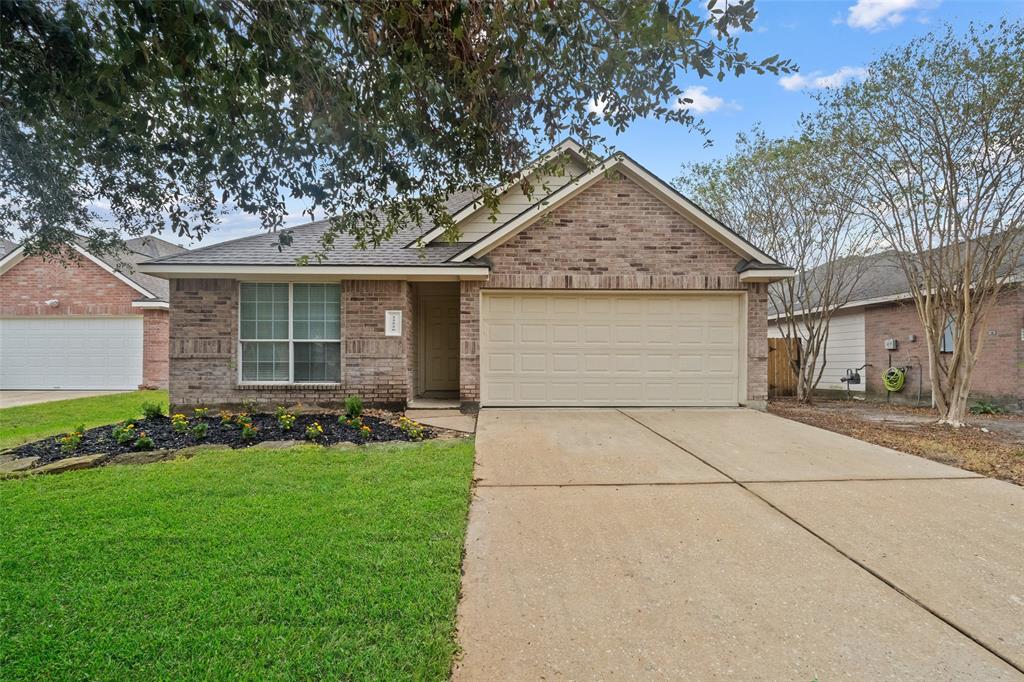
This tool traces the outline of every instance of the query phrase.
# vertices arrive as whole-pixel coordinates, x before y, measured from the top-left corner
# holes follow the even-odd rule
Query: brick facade
[[[866,385],[868,395],[883,398],[886,392],[882,383],[882,375],[890,365],[911,366],[904,391],[890,396],[890,400],[916,402],[919,384],[923,403],[930,404],[930,377],[924,332],[913,301],[895,303],[865,308],[865,349],[868,363]],[[1024,341],[1021,336],[1024,325],[1024,288],[1017,287],[1004,293],[993,307],[980,333],[984,335],[981,353],[972,374],[973,396],[991,399],[1017,407],[1024,407]],[[898,350],[891,352],[885,350],[884,341],[895,337],[899,342]],[[911,335],[916,337],[916,341],[909,341]]]
[[[480,297],[484,289],[639,290],[684,291],[717,290],[744,292],[747,300],[747,387],[743,403],[762,407],[767,398],[767,285],[741,283],[735,269],[739,256],[633,181],[620,177],[601,180],[485,256],[492,273],[486,281],[460,281],[460,399],[467,409],[476,406],[480,398]],[[341,385],[239,385],[237,361],[238,282],[227,279],[184,279],[171,281],[171,399],[174,406],[236,405],[250,398],[266,405],[295,403],[332,405],[354,392],[373,403],[402,403],[414,396],[417,347],[415,316],[416,284],[400,281],[342,281],[342,327],[343,349]],[[404,313],[403,337],[383,337],[384,310],[401,309]]]
[[[492,270],[486,282],[463,282],[461,289],[461,400],[471,405],[479,400],[479,317],[480,289],[640,290],[746,290],[748,302],[747,337],[747,394],[743,403],[760,407],[767,401],[767,290],[764,284],[742,284],[735,269],[739,256],[633,181],[620,176],[602,179],[486,255]]]
[[[28,256],[14,265],[0,276],[0,316],[5,317],[142,317],[144,330],[143,341],[143,387],[166,387],[168,382],[168,311],[157,309],[144,310],[132,307],[132,302],[142,298],[142,294],[94,262],[81,257],[67,263]],[[46,306],[45,300],[56,299],[60,303],[55,307]]]
[[[372,404],[402,404],[410,397],[414,384],[413,365],[410,354],[414,341],[414,310],[411,284],[403,281],[341,281],[342,376],[340,384],[240,384],[238,370],[238,281],[230,279],[180,279],[171,281],[170,395],[172,404],[178,407],[237,405],[250,399],[265,407],[277,404],[338,405],[349,395],[357,394]],[[384,333],[385,310],[403,310],[403,336],[387,338]]]

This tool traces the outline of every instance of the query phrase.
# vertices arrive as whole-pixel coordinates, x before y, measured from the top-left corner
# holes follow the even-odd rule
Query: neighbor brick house
[[[150,261],[141,270],[170,280],[170,394],[174,405],[261,403],[331,404],[353,393],[375,403],[403,404],[420,397],[457,399],[463,407],[519,405],[764,405],[766,398],[766,284],[793,273],[745,241],[623,154],[595,161],[570,140],[549,153],[564,161],[564,172],[537,178],[539,163],[522,171],[538,190],[528,197],[518,182],[503,187],[495,216],[473,192],[451,197],[448,205],[462,237],[455,244],[444,240],[441,228],[409,227],[376,249],[357,250],[349,237],[341,238],[323,263],[298,266],[295,258],[314,253],[327,224],[319,222],[289,229],[293,244],[279,252],[275,234],[263,234]]]
[[[98,256],[87,251],[82,242],[74,247],[74,257],[68,262],[26,255],[21,247],[9,243],[0,257],[0,388],[10,390],[73,389],[96,390],[132,390],[141,386],[166,387],[168,380],[168,281],[137,272],[134,265],[142,260],[184,252],[185,249],[153,236],[127,240],[123,253]]]
[[[833,315],[825,351],[825,368],[818,389],[823,392],[848,390],[841,378],[860,367],[861,384],[850,384],[849,391],[860,396],[927,405],[931,402],[929,363],[924,332],[904,274],[893,252],[884,252],[868,257],[864,273],[848,302]],[[972,374],[972,397],[988,399],[1016,409],[1024,409],[1024,289],[1020,284],[1024,270],[1023,261],[1010,276],[1011,283],[1001,294],[988,316],[981,332],[984,336],[979,357]],[[891,365],[908,369],[905,387],[898,393],[887,394],[881,378]],[[777,325],[771,324],[769,336],[778,337],[782,334]],[[886,340],[895,340],[896,349],[886,349]],[[771,309],[768,316],[772,322],[781,316]]]

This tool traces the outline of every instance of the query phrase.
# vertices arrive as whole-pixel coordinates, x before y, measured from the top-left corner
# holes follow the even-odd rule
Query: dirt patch
[[[1024,486],[1024,420],[1019,415],[973,416],[971,425],[958,429],[935,423],[937,415],[930,409],[845,401],[818,401],[811,405],[802,405],[793,400],[772,400],[768,412],[784,417],[904,452]]]

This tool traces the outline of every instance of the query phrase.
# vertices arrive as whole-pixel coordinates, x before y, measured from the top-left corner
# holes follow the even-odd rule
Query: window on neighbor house
[[[246,382],[339,382],[341,361],[340,324],[340,286],[336,284],[302,283],[241,283],[240,288],[240,319],[239,334],[241,361],[241,381]]]
[[[940,352],[945,353],[953,353],[954,342],[955,322],[951,316],[948,320],[943,332],[940,342]]]

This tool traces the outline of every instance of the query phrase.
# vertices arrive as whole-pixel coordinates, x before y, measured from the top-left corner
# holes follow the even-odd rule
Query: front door
[[[419,312],[421,345],[420,362],[420,393],[450,392],[458,391],[459,385],[459,302],[458,289],[454,287],[447,287],[442,291],[423,290],[419,298],[420,303]]]

